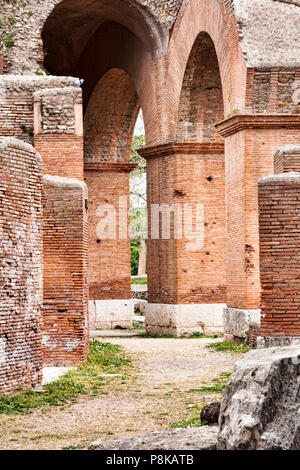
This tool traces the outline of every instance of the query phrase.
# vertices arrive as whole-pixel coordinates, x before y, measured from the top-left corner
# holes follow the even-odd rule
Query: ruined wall
[[[87,278],[87,239],[88,235],[87,224],[87,190],[85,184],[76,179],[45,175],[44,180],[43,240],[44,294],[42,331],[43,351],[43,364],[51,366],[61,366],[77,364],[83,361],[86,357],[88,349],[88,301]]]
[[[299,226],[298,222],[299,204],[300,174],[292,171],[299,167],[300,146],[289,146],[279,150],[275,155],[275,169],[280,170],[277,159],[280,158],[283,173],[261,179],[258,186],[259,202],[260,263],[260,272],[262,288],[261,303],[262,314],[261,325],[261,337],[280,336],[300,336],[299,293]]]
[[[299,45],[297,38],[300,13],[299,3],[295,0],[284,2],[276,0],[215,0],[228,11],[234,11],[241,34],[241,49],[249,67],[263,67],[277,65],[288,66],[299,64]],[[28,74],[41,73],[43,60],[41,34],[44,24],[54,7],[61,4],[61,0],[45,0],[41,2],[37,0],[9,0],[1,3],[1,18],[0,41],[7,57],[7,68],[9,73]],[[151,20],[167,31],[172,28],[177,17],[180,7],[184,7],[194,0],[127,0],[126,4],[128,9],[127,13],[128,17],[134,9],[140,9],[148,15],[148,24]],[[74,8],[83,11],[81,0],[74,0]],[[61,30],[65,27],[64,18],[58,18]],[[90,0],[86,0],[83,8],[88,11]],[[73,29],[78,31],[78,21],[75,21]],[[73,53],[72,46],[69,50]]]
[[[285,113],[300,114],[300,67],[291,67],[287,68],[277,67],[272,68],[263,68],[259,69],[249,68],[247,74],[248,86],[246,102],[246,109],[248,113],[271,114],[281,114]]]
[[[0,138],[0,315],[0,393],[7,393],[20,388],[30,388],[41,381],[42,358],[41,351],[41,317],[42,295],[42,238],[41,227],[42,207],[41,203],[42,181],[42,160],[32,147],[18,140],[10,138]]]
[[[33,77],[5,75],[0,77],[0,135],[5,136],[13,136],[26,142],[33,144],[34,138],[34,100],[33,95],[35,91],[47,88],[53,88],[71,86],[77,83],[75,79],[71,77]]]
[[[1,2],[1,12],[0,43],[7,58],[7,67],[8,73],[32,75],[42,73],[44,56],[41,35],[45,21],[52,11],[54,7],[62,3],[61,0],[22,0],[10,0]],[[144,0],[128,0],[129,9],[128,14],[130,17],[130,10],[137,7],[145,9],[149,16],[153,16],[154,20],[168,29],[172,27],[183,0],[166,0],[162,1]],[[90,0],[84,2],[80,1],[74,1],[74,7],[78,7],[82,14],[88,9]],[[64,19],[60,18],[61,30],[65,26]],[[72,54],[72,48],[68,51]]]
[[[83,180],[83,137],[82,114],[82,97],[81,88],[77,87],[65,87],[45,89],[34,93],[34,145],[38,152],[43,156],[44,166],[44,174],[58,175],[64,177],[78,178]]]

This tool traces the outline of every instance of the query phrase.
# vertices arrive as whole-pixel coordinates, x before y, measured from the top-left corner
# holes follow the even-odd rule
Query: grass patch
[[[42,391],[27,391],[18,393],[9,397],[0,395],[0,414],[25,414],[29,413],[34,409],[42,408],[46,406],[60,406],[73,403],[81,395],[86,395],[95,396],[102,393],[103,386],[107,384],[110,379],[102,377],[102,374],[107,374],[126,373],[126,367],[130,365],[131,360],[118,345],[114,345],[93,340],[90,344],[90,349],[87,361],[76,369],[69,372],[56,381],[44,386]],[[125,377],[122,377],[123,382]]]
[[[188,411],[188,417],[185,419],[172,423],[171,426],[172,429],[181,428],[201,427],[207,424],[209,424],[205,421],[201,422],[200,418],[200,414],[201,410],[204,405],[200,407],[198,406],[197,406]]]
[[[215,343],[211,343],[206,346],[208,348],[213,351],[217,352],[236,353],[246,353],[251,350],[247,344],[239,344],[232,342],[217,342]]]
[[[132,330],[145,330],[145,325],[141,323],[133,321],[135,322],[133,322],[133,326]]]
[[[229,381],[231,374],[231,373],[226,372],[222,372],[219,377],[212,379],[210,384],[202,387],[198,390],[201,393],[222,393],[225,389]],[[189,390],[189,392],[195,392],[196,390],[191,389],[193,390]]]
[[[147,285],[147,280],[132,280],[131,283],[133,285]]]
[[[190,335],[185,335],[177,336],[165,334],[166,335],[150,335],[145,332],[146,333],[141,333],[139,336],[150,338],[161,339],[200,339],[207,338],[212,339],[215,337],[211,335],[206,335],[205,333],[199,332],[194,332]]]

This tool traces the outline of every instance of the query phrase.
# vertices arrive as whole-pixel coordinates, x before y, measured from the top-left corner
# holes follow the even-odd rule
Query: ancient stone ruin
[[[194,332],[225,333],[225,339],[243,343],[249,335],[250,344],[262,348],[283,346],[285,351],[299,347],[300,327],[300,226],[298,222],[300,207],[300,83],[299,2],[278,0],[110,0],[30,0],[23,2],[14,0],[1,3],[0,52],[0,394],[8,394],[20,388],[33,388],[41,382],[43,366],[78,365],[88,357],[89,328],[131,328],[134,312],[131,290],[129,219],[129,177],[136,165],[130,161],[130,149],[135,124],[140,108],[143,113],[147,146],[139,151],[147,161],[148,243],[148,301],[144,304],[147,333],[180,335]],[[248,447],[267,447],[277,415],[265,420]],[[293,386],[292,376],[299,367],[278,358],[278,379]],[[227,409],[221,410],[221,442],[231,433]],[[242,380],[227,390],[229,401],[248,373],[246,368],[234,375]],[[252,353],[251,362],[266,356],[266,367],[271,368],[267,352]],[[299,429],[295,427],[293,446],[299,443]],[[229,445],[239,447],[245,435],[241,427],[241,441]],[[253,380],[253,394],[260,393]],[[102,220],[108,221],[104,236]],[[223,447],[234,441],[229,436]]]

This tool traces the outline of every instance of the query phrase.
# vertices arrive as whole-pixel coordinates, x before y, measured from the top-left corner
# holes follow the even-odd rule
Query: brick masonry
[[[0,393],[6,394],[21,388],[29,388],[40,383],[42,376],[41,332],[42,282],[42,204],[41,200],[42,188],[42,159],[31,146],[13,138],[0,138],[0,290]]]
[[[87,357],[89,335],[88,328],[88,314],[87,255],[88,235],[86,203],[87,199],[87,189],[84,183],[76,179],[45,175],[44,180],[43,243],[44,291],[42,336],[43,346],[43,365],[48,366],[62,366],[78,364]]]
[[[34,145],[38,152],[43,156],[44,166],[44,174],[59,175],[63,177],[68,177],[77,178],[83,180],[83,135],[82,112],[82,97],[81,88],[77,87],[64,87],[47,89],[34,93]]]
[[[281,173],[271,177],[264,178],[259,181],[259,222],[260,244],[260,267],[262,291],[261,302],[262,315],[261,324],[261,336],[269,337],[276,336],[283,337],[288,336],[292,337],[300,335],[299,295],[299,228],[298,224],[300,173],[293,171],[299,169],[300,147],[295,145],[281,148],[275,153],[274,160],[275,171]]]
[[[91,300],[125,299],[131,299],[131,276],[130,253],[130,243],[128,231],[129,223],[129,172],[136,166],[128,163],[111,164],[107,163],[97,164],[85,164],[85,180],[89,190],[89,295]],[[110,209],[112,209],[113,220],[108,218]],[[110,221],[110,225],[106,226],[105,220]],[[100,234],[101,226],[104,232]],[[104,192],[99,188],[106,188]]]
[[[147,161],[149,215],[148,266],[148,298],[151,303],[179,304],[192,303],[225,303],[226,297],[225,189],[224,164],[224,144],[212,143],[195,143],[189,142],[144,149],[140,153]],[[196,233],[196,225],[191,226],[187,223],[183,223],[183,230],[182,237],[176,239],[173,222],[174,218],[170,217],[171,225],[170,239],[153,239],[152,233],[151,212],[154,204],[167,204],[170,209],[175,204],[179,208],[178,217],[184,220],[184,205],[192,205],[194,220],[196,216],[196,205],[201,204],[201,216],[200,231]],[[163,220],[161,215],[160,220],[160,233],[162,228]],[[195,233],[194,239],[188,238]],[[201,242],[204,234],[204,243]]]

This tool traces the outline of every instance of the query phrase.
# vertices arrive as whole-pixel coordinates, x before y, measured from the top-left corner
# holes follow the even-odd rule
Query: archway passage
[[[213,41],[207,33],[201,32],[197,37],[191,51],[186,67],[178,110],[176,143],[145,150],[141,154],[147,158],[149,211],[156,205],[160,206],[162,214],[159,223],[159,231],[163,230],[167,209],[162,205],[167,205],[169,214],[174,213],[174,229],[169,239],[156,239],[152,236],[148,244],[149,249],[148,266],[148,291],[149,304],[146,318],[149,332],[156,334],[183,334],[195,331],[215,332],[222,331],[223,319],[223,309],[226,303],[226,253],[225,220],[225,178],[224,145],[214,126],[223,116],[223,94],[218,61]],[[150,217],[149,235],[153,235],[153,228],[156,218]]]
[[[203,32],[198,35],[191,52],[187,65],[183,81],[180,102],[178,111],[177,132],[177,141],[213,142],[222,140],[215,128],[215,124],[223,119],[224,110],[221,79],[220,74],[218,60],[213,42],[207,33]]]
[[[64,0],[55,8],[46,21],[42,34],[45,51],[45,69],[56,75],[71,75],[82,78],[84,126],[84,178],[88,187],[89,239],[88,247],[89,273],[89,291],[91,328],[131,328],[133,319],[133,304],[131,300],[131,265],[129,229],[129,196],[130,192],[129,181],[130,173],[136,165],[129,162],[130,150],[134,127],[141,103],[140,91],[145,90],[147,83],[145,64],[147,60],[152,60],[163,51],[168,39],[167,35],[155,18],[151,16],[148,10],[134,0],[109,2],[101,0],[97,2],[87,1],[82,10],[82,2]],[[147,99],[151,100],[148,91]]]
[[[89,101],[84,122],[85,162],[85,178],[89,191],[89,287],[91,322],[92,328],[128,328],[132,327],[133,313],[131,298],[131,277],[129,225],[129,175],[131,170],[135,168],[135,164],[129,163],[131,140],[139,108],[137,94],[133,83],[127,74],[122,70],[115,68],[109,71],[100,79]]]

